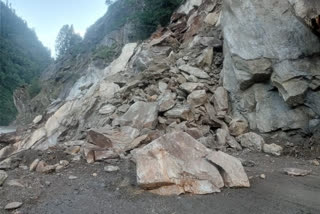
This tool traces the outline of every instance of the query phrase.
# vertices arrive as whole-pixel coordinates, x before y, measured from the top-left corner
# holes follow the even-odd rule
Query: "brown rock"
[[[56,167],[57,166],[51,165],[49,165],[44,162],[45,161],[40,161],[37,166],[36,168],[36,172],[45,173],[51,173],[55,171]]]
[[[170,90],[166,90],[159,98],[158,100],[159,110],[160,112],[164,112],[169,110],[174,107],[175,103],[176,105],[175,97],[176,99],[176,94],[172,93],[171,92]]]
[[[197,90],[195,91],[194,91],[188,96],[187,101],[192,107],[197,107],[202,105],[206,103],[207,101],[207,95],[205,90]]]
[[[230,123],[229,128],[230,134],[234,136],[238,136],[247,132],[248,130],[248,122],[243,118],[237,118],[233,119]]]

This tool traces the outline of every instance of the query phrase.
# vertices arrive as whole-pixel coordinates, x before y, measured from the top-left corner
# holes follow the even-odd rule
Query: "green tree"
[[[56,40],[55,50],[56,49],[57,58],[60,58],[68,54],[74,54],[74,50],[75,50],[77,45],[81,45],[80,44],[82,40],[81,36],[75,33],[74,30],[73,25],[64,25],[60,30]]]

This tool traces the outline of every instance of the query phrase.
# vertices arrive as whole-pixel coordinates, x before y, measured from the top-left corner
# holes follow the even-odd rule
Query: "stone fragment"
[[[117,166],[109,165],[104,167],[104,171],[109,172],[115,172],[120,170],[121,169]]]
[[[241,145],[239,144],[233,136],[228,135],[227,138],[227,143],[230,147],[235,149],[239,151],[243,150],[242,149]]]
[[[0,186],[2,186],[6,179],[7,179],[8,175],[5,171],[1,170],[0,171]]]
[[[247,148],[253,151],[261,152],[263,148],[264,143],[265,143],[263,138],[259,135],[255,133],[251,132],[238,136],[237,139],[241,144],[244,148]]]
[[[110,104],[108,104],[104,106],[99,110],[99,114],[103,115],[112,114],[116,109],[116,107]]]
[[[209,13],[206,17],[204,21],[206,22],[204,23],[206,23],[213,26],[216,25],[217,21],[218,22],[220,14],[219,12],[211,12],[213,13]]]
[[[223,147],[226,146],[227,140],[227,138],[229,135],[228,131],[227,131],[223,129],[218,129],[216,133],[217,138],[217,142],[219,146]]]
[[[18,202],[12,202],[8,204],[7,204],[4,209],[7,210],[12,210],[20,208],[23,204],[24,203]]]
[[[120,106],[117,110],[122,113],[124,113],[131,107],[127,104],[124,104]]]
[[[210,77],[207,73],[200,69],[195,67],[193,67],[189,65],[181,65],[183,66],[179,66],[179,68],[180,70],[196,77],[202,79],[209,79]]]
[[[193,119],[193,115],[191,111],[191,109],[189,105],[185,105],[181,106],[176,106],[170,110],[164,113],[166,114],[163,114],[167,117],[172,118],[179,118],[185,120],[191,120]]]
[[[70,180],[75,180],[79,177],[71,175],[67,178]]]
[[[222,87],[218,87],[215,91],[213,96],[212,99],[215,108],[218,116],[222,116],[226,115],[227,112],[229,108],[228,92]]]
[[[197,107],[203,105],[207,102],[207,95],[205,90],[195,90],[197,91],[193,91],[187,98],[187,100],[188,104],[189,104],[193,107]]]
[[[198,88],[202,86],[203,85],[199,83],[187,82],[182,84],[179,87],[179,88],[188,93],[191,93]]]
[[[31,164],[29,168],[30,171],[35,171],[40,161],[39,159],[35,159]]]
[[[304,176],[308,175],[313,171],[311,170],[307,170],[295,168],[287,168],[283,169],[284,173],[291,176]]]
[[[247,176],[241,163],[241,161],[234,157],[220,151],[213,151],[209,153],[209,155],[205,158],[211,162],[216,165],[220,167],[221,173],[226,187],[250,187],[250,184]]]
[[[168,86],[168,84],[162,81],[161,80],[158,84],[158,87],[161,93],[165,92],[167,90]]]
[[[43,115],[39,115],[35,117],[33,121],[34,124],[36,124],[40,123],[43,117],[41,116]]]
[[[197,64],[202,67],[209,66],[211,66],[213,61],[214,51],[213,53],[213,48],[205,48],[207,49],[203,50],[202,54],[197,58]]]
[[[247,132],[248,130],[248,122],[243,118],[235,118],[230,122],[229,127],[230,134],[234,136],[238,136]]]
[[[260,177],[262,179],[266,179],[266,175],[265,174],[261,174]]]
[[[174,106],[176,103],[175,98],[176,100],[176,94],[172,93],[171,92],[170,90],[166,90],[166,91],[162,93],[158,99],[159,111],[160,112],[164,112],[169,110],[174,107]]]
[[[263,152],[269,154],[275,155],[276,156],[280,156],[283,150],[284,149],[280,146],[276,144],[272,143],[273,144],[264,144],[263,147]]]
[[[37,166],[36,168],[36,172],[45,173],[51,173],[55,171],[56,167],[57,166],[51,165],[49,165],[44,162],[45,161],[40,161]]]
[[[153,129],[157,125],[158,111],[158,107],[157,103],[147,103],[139,101],[132,105],[126,113],[121,117],[117,119],[120,125],[123,126],[130,126],[134,128],[140,129],[147,128]]]

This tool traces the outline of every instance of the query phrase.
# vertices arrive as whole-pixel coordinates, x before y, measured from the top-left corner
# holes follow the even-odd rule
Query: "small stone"
[[[158,84],[159,89],[161,93],[165,92],[167,90],[168,86],[165,82],[160,81]]]
[[[260,177],[262,179],[266,179],[266,175],[265,174],[261,174]]]
[[[35,159],[31,164],[29,170],[31,171],[35,171],[40,161],[39,159]]]
[[[74,180],[78,178],[78,177],[71,175],[67,178],[70,180]]]
[[[318,160],[312,160],[312,164],[316,166],[319,166],[320,164]]]
[[[65,167],[69,165],[69,161],[65,160],[60,160],[59,164]]]
[[[104,171],[109,172],[115,172],[120,170],[121,169],[117,166],[109,165],[104,167]]]
[[[0,185],[1,187],[3,183],[4,183],[8,176],[6,172],[2,170],[0,170]]]
[[[207,95],[205,90],[197,90],[195,91],[194,91],[188,96],[187,101],[192,107],[197,107],[202,105],[206,103],[207,101]]]
[[[93,173],[92,175],[93,177],[97,177],[99,175],[97,173]]]
[[[292,176],[305,176],[311,173],[313,171],[311,170],[307,170],[295,168],[286,168],[282,170],[286,173],[285,174]]]
[[[276,144],[272,143],[273,144],[264,144],[263,147],[263,151],[266,153],[271,154],[276,156],[280,156],[283,150],[284,149],[280,146]]]
[[[52,185],[51,184],[51,182],[49,181],[45,181],[45,184],[48,186]]]
[[[248,130],[248,123],[245,119],[241,118],[237,118],[233,119],[230,123],[229,128],[230,134],[234,136],[238,136],[247,132]]]
[[[5,210],[11,210],[19,208],[24,204],[20,202],[12,202],[10,203],[5,206]]]
[[[41,116],[43,115],[39,115],[35,117],[33,121],[34,124],[36,124],[40,123],[43,117]]]

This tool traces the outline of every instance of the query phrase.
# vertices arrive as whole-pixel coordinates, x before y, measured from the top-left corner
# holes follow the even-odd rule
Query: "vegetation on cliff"
[[[41,44],[34,31],[28,28],[27,23],[16,15],[13,9],[10,8],[2,2],[0,0],[0,104],[0,125],[6,125],[16,118],[16,110],[13,101],[12,95],[14,90],[21,85],[27,85],[33,83],[30,89],[33,97],[39,90],[39,83],[37,80],[41,72],[51,61],[50,51]]]

